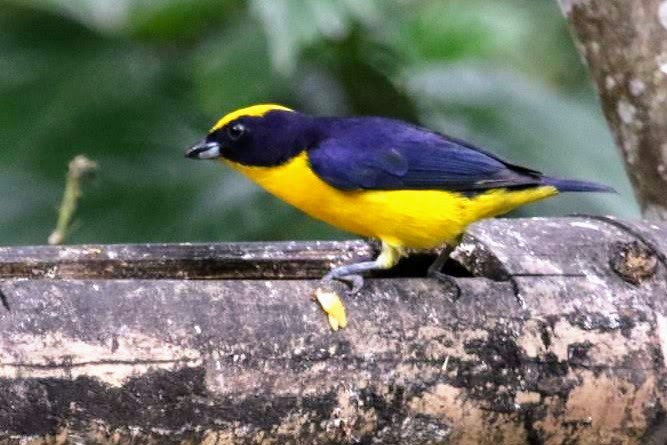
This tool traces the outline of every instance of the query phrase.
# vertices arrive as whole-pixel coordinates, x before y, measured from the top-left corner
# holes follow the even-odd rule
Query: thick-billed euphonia
[[[237,110],[222,117],[203,140],[188,149],[187,157],[202,159],[219,159],[245,175],[271,193],[313,217],[349,232],[382,240],[382,252],[375,260],[335,268],[323,277],[324,282],[335,279],[350,282],[357,291],[363,283],[360,273],[394,267],[407,248],[428,249],[444,244],[454,245],[468,225],[478,220],[499,215],[525,204],[569,191],[610,192],[610,187],[590,182],[549,177],[535,170],[506,162],[495,155],[467,143],[424,128],[393,119],[378,117],[319,117],[303,114],[280,105],[260,104]],[[344,312],[338,321],[345,325]]]

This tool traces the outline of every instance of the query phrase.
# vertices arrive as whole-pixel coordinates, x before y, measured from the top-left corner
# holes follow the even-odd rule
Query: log
[[[663,0],[558,0],[575,38],[579,52],[588,65],[599,94],[603,111],[624,160],[626,169],[645,218],[667,220],[667,113],[667,3]]]
[[[31,247],[0,248],[0,287],[10,308],[0,310],[0,444],[53,444],[76,443],[125,444],[562,444],[663,444],[667,435],[667,369],[667,225],[589,217],[494,220],[473,225],[445,268],[459,288],[423,277],[431,256],[413,258],[391,273],[370,278],[359,295],[345,297],[349,326],[331,333],[322,312],[311,299],[319,277],[333,265],[373,255],[377,247],[362,241],[309,243]]]

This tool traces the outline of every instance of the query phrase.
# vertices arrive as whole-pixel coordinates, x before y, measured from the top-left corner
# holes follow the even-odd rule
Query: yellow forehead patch
[[[216,124],[211,128],[210,133],[225,126],[228,123],[240,117],[248,116],[251,117],[259,117],[263,116],[270,111],[277,110],[288,111],[292,112],[293,110],[283,106],[275,104],[259,104],[236,110],[226,115],[216,122]]]

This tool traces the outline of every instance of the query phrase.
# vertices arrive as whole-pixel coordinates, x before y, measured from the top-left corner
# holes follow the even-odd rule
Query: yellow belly
[[[516,191],[497,189],[469,198],[459,193],[438,190],[342,191],[330,186],[315,175],[310,168],[306,151],[289,162],[279,167],[249,167],[227,161],[227,164],[240,171],[269,192],[313,217],[344,230],[364,236],[378,238],[393,246],[426,249],[445,243],[453,243],[469,224],[477,220],[502,214],[524,204],[558,194],[554,187],[546,186]]]

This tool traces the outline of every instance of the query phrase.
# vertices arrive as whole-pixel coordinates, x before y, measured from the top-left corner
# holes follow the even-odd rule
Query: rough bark
[[[416,276],[423,272],[425,261],[413,260],[396,275],[370,279],[360,295],[346,298],[350,325],[333,334],[311,297],[319,276],[333,263],[370,255],[373,248],[362,242],[320,243],[46,247],[0,249],[0,285],[11,309],[0,312],[0,444],[99,443],[305,444],[378,443],[425,444],[662,444],[667,436],[667,370],[664,362],[667,351],[667,226],[607,219],[567,218],[486,221],[471,228],[447,268],[461,290],[457,301],[451,286]]]
[[[569,22],[580,52],[587,62],[598,89],[604,113],[625,161],[625,165],[645,218],[667,220],[667,0],[558,0]]]

